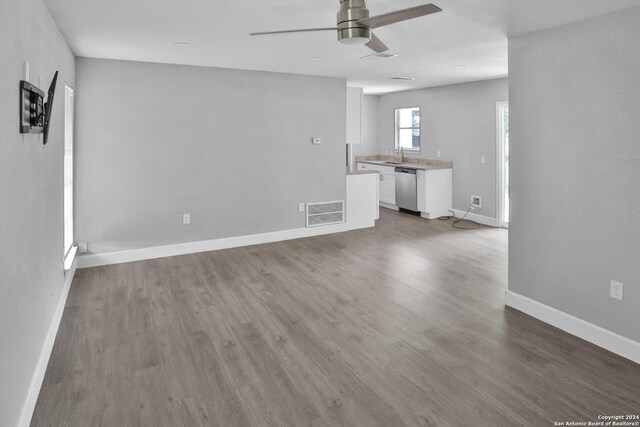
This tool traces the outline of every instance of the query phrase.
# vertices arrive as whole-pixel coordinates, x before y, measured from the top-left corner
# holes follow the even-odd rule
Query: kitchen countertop
[[[391,167],[399,167],[423,170],[453,169],[453,162],[432,159],[410,158],[405,157],[404,162],[396,164],[390,164],[386,162],[399,162],[400,158],[396,156],[390,156],[379,155],[375,156],[357,156],[355,162],[358,163],[367,163]]]
[[[372,174],[378,174],[379,172],[380,171],[372,170],[368,170],[356,171],[358,170],[349,171],[347,168],[347,172],[346,175],[353,175]]]

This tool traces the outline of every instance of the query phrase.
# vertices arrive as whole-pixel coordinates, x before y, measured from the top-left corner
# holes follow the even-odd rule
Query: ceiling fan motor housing
[[[357,21],[369,17],[369,11],[366,6],[365,0],[341,0],[341,5],[340,10],[337,15],[338,40],[346,44],[363,44],[371,41],[371,30]]]

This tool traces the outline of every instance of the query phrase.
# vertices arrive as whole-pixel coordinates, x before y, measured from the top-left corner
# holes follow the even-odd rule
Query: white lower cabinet
[[[427,219],[431,219],[450,214],[449,210],[452,205],[452,169],[420,170],[417,171],[417,205],[422,217]],[[357,162],[357,170],[374,170],[379,172],[379,201],[381,206],[389,208],[396,209],[395,176],[395,167],[366,163]]]
[[[364,170],[374,170],[379,172],[379,202],[385,204],[395,206],[396,201],[395,190],[395,168],[391,166],[387,166],[365,163],[357,163],[357,168],[359,171]]]
[[[423,218],[432,219],[442,216],[450,215],[449,211],[452,207],[452,169],[439,169],[435,170],[418,170],[417,179],[417,196],[418,208]]]
[[[393,174],[380,173],[379,176],[380,183],[379,190],[379,198],[380,202],[386,203],[392,205],[396,205],[395,182],[395,173]]]

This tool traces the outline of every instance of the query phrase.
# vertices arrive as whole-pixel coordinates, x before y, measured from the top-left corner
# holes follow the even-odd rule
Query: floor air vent
[[[336,201],[334,202],[329,202],[311,203],[307,204],[306,213],[306,226],[311,227],[334,224],[340,223],[344,223],[344,201]]]

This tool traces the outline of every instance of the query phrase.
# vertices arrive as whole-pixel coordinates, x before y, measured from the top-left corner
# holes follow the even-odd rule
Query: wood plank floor
[[[73,283],[32,422],[33,426],[412,426],[443,425],[466,426],[550,426],[555,421],[595,420],[600,415],[640,413],[640,366],[503,306],[507,267],[507,231],[499,229],[456,230],[446,221],[430,221],[382,209],[378,227],[334,235],[81,270]]]

